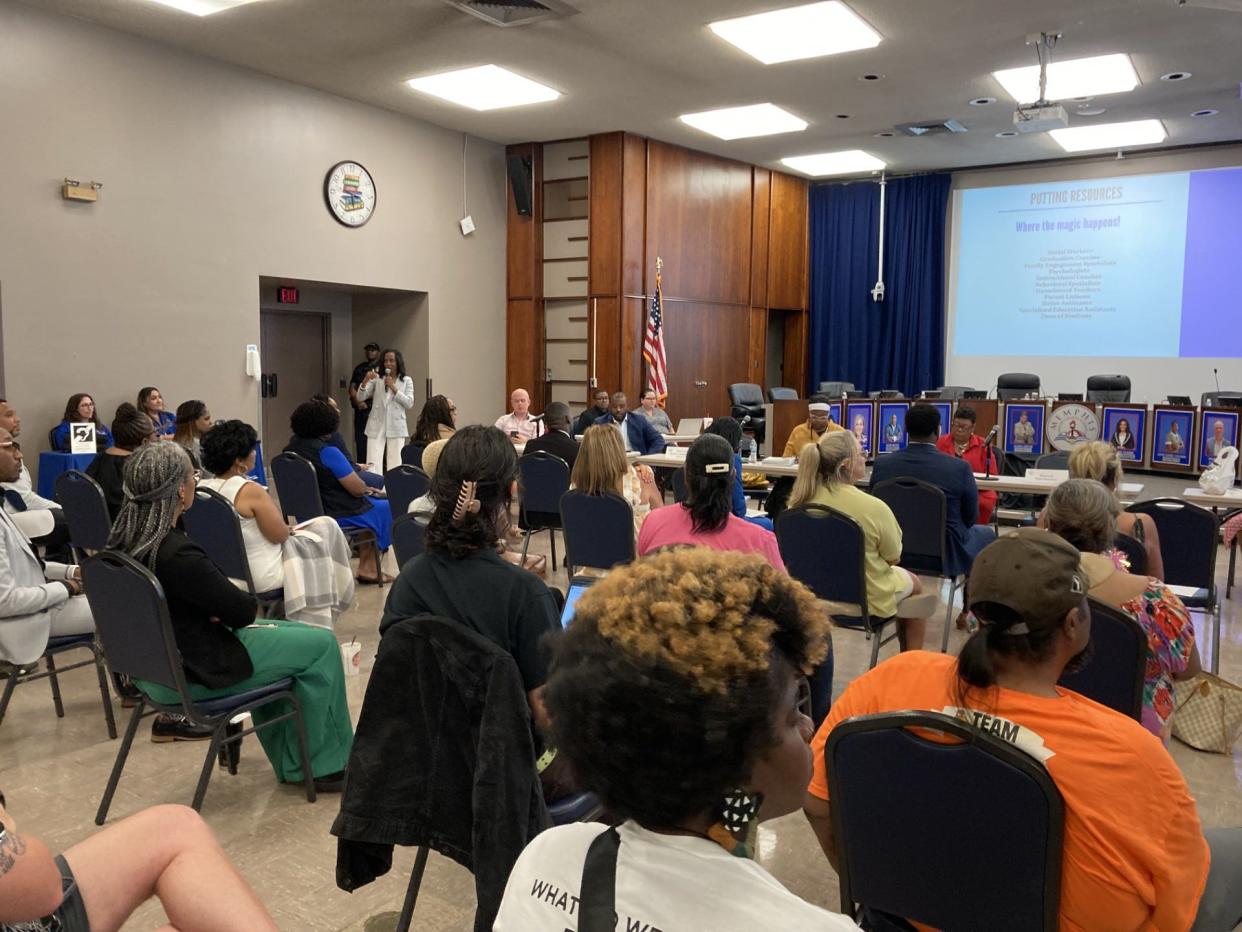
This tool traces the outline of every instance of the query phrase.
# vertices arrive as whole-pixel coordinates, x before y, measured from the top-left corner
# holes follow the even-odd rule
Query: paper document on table
[[[1059,483],[1068,480],[1069,476],[1068,468],[1064,470],[1052,469],[1040,469],[1033,468],[1025,470],[1025,478],[1042,482],[1046,482]]]
[[[792,466],[796,464],[797,457],[789,457],[767,456],[761,462],[767,465],[773,465]]]

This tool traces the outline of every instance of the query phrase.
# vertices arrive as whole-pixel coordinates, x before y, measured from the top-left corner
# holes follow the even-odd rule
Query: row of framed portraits
[[[1171,405],[1065,403],[1023,402],[1004,404],[999,416],[1001,446],[1005,453],[1033,456],[1071,448],[1079,443],[1103,439],[1112,445],[1121,459],[1139,468],[1190,473],[1205,471],[1224,447],[1238,445],[1240,409],[1233,408],[1201,408]],[[911,400],[848,400],[831,402],[829,411],[834,421],[854,433],[868,458],[902,450],[909,444],[904,419]],[[948,432],[956,403],[934,400],[925,402],[940,412],[941,432]]]

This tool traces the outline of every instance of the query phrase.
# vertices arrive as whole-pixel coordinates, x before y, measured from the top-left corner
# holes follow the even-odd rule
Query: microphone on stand
[[[992,476],[991,472],[993,453],[993,449],[992,445],[998,434],[1000,424],[995,424],[984,441],[985,453],[985,474],[982,481],[995,481],[996,477]]]
[[[1220,392],[1218,373],[1218,369],[1215,367],[1213,367],[1213,371],[1215,382],[1216,390],[1219,395]]]

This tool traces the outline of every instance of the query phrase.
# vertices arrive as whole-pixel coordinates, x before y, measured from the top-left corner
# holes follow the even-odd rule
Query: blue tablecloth
[[[95,457],[95,453],[79,454],[49,451],[40,453],[38,466],[37,489],[39,495],[50,500],[55,498],[54,484],[57,477],[66,471],[73,470],[85,471]]]

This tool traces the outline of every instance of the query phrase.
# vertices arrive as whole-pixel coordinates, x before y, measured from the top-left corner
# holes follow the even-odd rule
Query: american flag
[[[668,393],[663,321],[662,316],[662,260],[657,259],[656,276],[656,285],[645,327],[642,354],[646,363],[648,384],[656,393],[659,404],[663,405]]]

